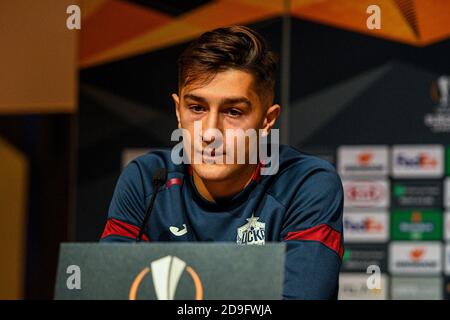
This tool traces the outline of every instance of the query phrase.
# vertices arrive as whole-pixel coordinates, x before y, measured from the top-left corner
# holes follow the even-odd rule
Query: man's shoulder
[[[326,171],[332,173],[337,174],[334,166],[329,162],[311,154],[306,153],[299,150],[293,147],[285,145],[280,145],[280,163],[279,176],[287,175],[292,176],[298,178],[309,175],[314,172],[319,171]]]
[[[318,157],[301,151],[286,145],[280,145],[280,161],[279,170],[276,175],[268,179],[270,185],[267,191],[281,202],[288,202],[292,200],[292,197],[298,196],[300,192],[305,194],[312,185],[315,190],[334,190],[338,191],[341,187],[342,183],[339,176],[336,171],[335,167],[329,162]]]
[[[169,174],[174,173],[183,173],[183,166],[174,163],[171,158],[171,149],[167,148],[160,148],[156,149],[153,149],[146,153],[136,158],[129,163],[134,164],[138,166],[142,170],[148,172],[154,172],[156,169],[165,168]]]

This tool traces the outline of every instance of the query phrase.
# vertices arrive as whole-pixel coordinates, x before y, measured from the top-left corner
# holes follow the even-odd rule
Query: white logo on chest
[[[245,219],[249,222],[242,226],[237,229],[237,244],[246,245],[244,244],[251,245],[265,245],[265,223],[258,221],[260,217],[256,217],[252,214],[251,218]]]
[[[170,232],[176,236],[181,236],[187,234],[187,229],[186,224],[183,224],[184,229],[179,229],[178,227],[172,226],[169,227]]]

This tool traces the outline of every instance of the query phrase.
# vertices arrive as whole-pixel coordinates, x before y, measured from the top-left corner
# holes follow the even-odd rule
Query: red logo
[[[358,158],[357,160],[359,165],[364,166],[365,166],[369,165],[373,158],[373,153],[371,152],[360,152],[362,153],[358,154]]]
[[[382,183],[378,182],[358,181],[351,182],[344,182],[344,187],[346,200],[348,205],[350,206],[354,205],[362,207],[367,207],[377,205],[377,203],[381,203],[386,200],[387,194],[386,186]]]
[[[423,248],[417,248],[412,250],[411,249],[410,256],[411,260],[415,262],[418,262],[422,260],[424,256],[425,252],[425,249]]]
[[[382,194],[381,189],[374,185],[352,185],[347,188],[347,196],[349,200],[356,201],[374,201],[379,200]]]
[[[422,214],[418,211],[414,211],[411,216],[411,222],[416,223],[420,223],[422,220]]]

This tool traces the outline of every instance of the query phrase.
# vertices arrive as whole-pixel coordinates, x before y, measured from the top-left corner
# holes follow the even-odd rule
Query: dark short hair
[[[272,103],[274,97],[275,75],[277,60],[276,54],[269,50],[264,38],[252,29],[242,26],[232,26],[215,29],[204,33],[187,47],[178,59],[179,73],[179,88],[198,81],[208,83],[218,73],[230,69],[235,69],[248,72],[253,75],[255,88],[257,92],[266,104]]]

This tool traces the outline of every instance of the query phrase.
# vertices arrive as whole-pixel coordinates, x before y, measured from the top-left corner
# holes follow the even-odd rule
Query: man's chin
[[[220,164],[192,164],[193,169],[199,177],[204,180],[217,181],[225,180],[229,178],[233,175],[234,170],[232,165]]]

